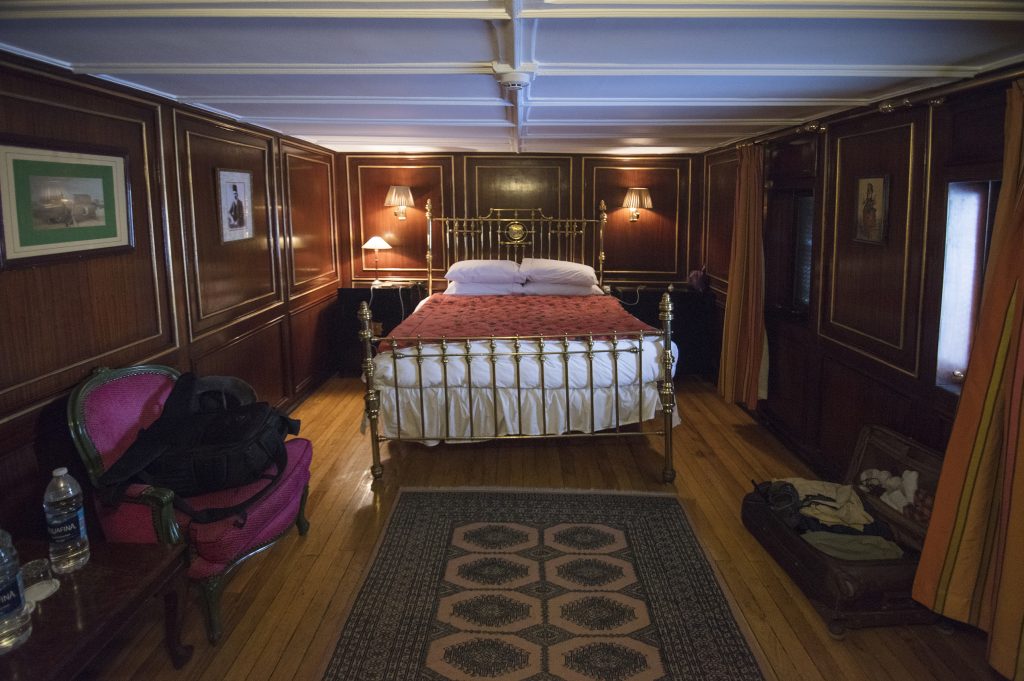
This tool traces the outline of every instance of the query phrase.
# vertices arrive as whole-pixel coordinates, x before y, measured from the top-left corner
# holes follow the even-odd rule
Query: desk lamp
[[[362,245],[362,249],[374,249],[374,260],[375,280],[371,283],[371,287],[379,287],[385,284],[379,277],[379,250],[383,249],[387,250],[393,248],[380,236],[374,236]]]

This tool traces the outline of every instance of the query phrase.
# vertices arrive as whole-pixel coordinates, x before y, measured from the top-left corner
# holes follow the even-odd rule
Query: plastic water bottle
[[[84,566],[89,561],[90,551],[85,523],[82,491],[76,480],[69,475],[66,468],[58,468],[53,471],[53,478],[45,489],[43,505],[46,516],[49,538],[49,555],[53,571],[57,573],[70,573]]]
[[[25,607],[23,581],[17,553],[7,532],[0,530],[0,655],[14,649],[28,639],[31,633],[31,614]]]

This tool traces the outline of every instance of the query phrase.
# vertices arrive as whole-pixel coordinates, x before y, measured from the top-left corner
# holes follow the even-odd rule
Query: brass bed
[[[365,384],[365,415],[371,438],[373,478],[382,477],[380,442],[408,440],[429,443],[524,438],[606,437],[662,435],[664,449],[663,482],[671,482],[675,476],[672,455],[672,429],[676,416],[671,335],[672,302],[666,293],[658,306],[661,329],[656,332],[621,332],[610,329],[571,334],[470,337],[443,336],[439,338],[376,336],[369,307],[364,301],[359,310]],[[543,258],[591,265],[603,286],[605,203],[601,202],[597,219],[553,219],[536,209],[491,209],[486,216],[471,218],[433,217],[431,203],[426,203],[428,298],[434,291],[432,236],[436,220],[442,231],[445,268],[459,260],[515,260]],[[624,428],[656,417],[662,415],[659,429]]]

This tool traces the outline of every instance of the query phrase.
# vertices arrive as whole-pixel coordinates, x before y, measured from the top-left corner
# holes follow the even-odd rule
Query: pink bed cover
[[[449,338],[480,338],[509,336],[564,335],[575,337],[590,334],[607,336],[613,333],[634,332],[656,333],[660,331],[629,314],[613,296],[536,296],[522,295],[456,296],[435,294],[417,311],[388,334],[388,338],[438,340],[443,336]]]

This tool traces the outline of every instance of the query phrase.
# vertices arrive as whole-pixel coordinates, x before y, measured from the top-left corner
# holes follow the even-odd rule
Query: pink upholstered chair
[[[123,502],[115,509],[95,504],[106,539],[112,542],[147,543],[175,543],[184,539],[190,544],[191,561],[188,576],[201,587],[209,641],[215,644],[222,634],[219,599],[227,578],[239,563],[270,546],[294,524],[303,536],[309,527],[304,512],[308,491],[312,445],[307,439],[293,438],[287,442],[288,468],[273,491],[248,508],[244,524],[233,517],[206,524],[196,523],[172,506],[174,494],[170,490],[139,484],[129,486]],[[68,421],[74,441],[94,484],[104,471],[126,451],[140,430],[149,426],[158,416],[180,372],[166,366],[144,365],[115,370],[99,369],[72,392],[68,407]],[[196,509],[233,506],[251,496],[269,481],[261,479],[247,486],[189,498],[189,504]]]

